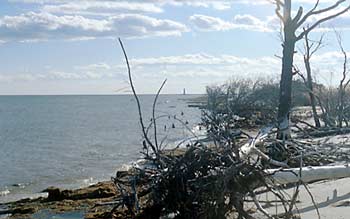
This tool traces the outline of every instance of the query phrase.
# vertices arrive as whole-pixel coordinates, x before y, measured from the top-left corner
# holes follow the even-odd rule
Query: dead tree
[[[350,9],[350,5],[340,11],[334,11],[347,0],[339,0],[330,6],[325,8],[319,9],[319,0],[317,0],[313,8],[304,14],[304,10],[303,7],[299,7],[298,11],[294,17],[292,17],[292,0],[273,0],[276,6],[276,14],[282,23],[283,31],[283,46],[282,69],[280,85],[280,93],[278,111],[278,126],[279,130],[278,135],[279,140],[280,139],[290,138],[289,119],[289,113],[291,109],[292,86],[293,68],[293,61],[295,50],[295,46],[298,41],[304,38],[305,35],[309,33],[321,24],[345,13]],[[311,25],[299,32],[298,31],[311,17],[316,15],[318,16],[322,14],[326,14],[328,15],[318,20]]]
[[[348,127],[348,122],[344,115],[345,105],[345,98],[346,90],[350,82],[350,79],[347,79],[347,72],[348,74],[347,65],[347,54],[342,44],[342,40],[340,34],[336,33],[339,46],[344,57],[343,68],[342,74],[342,78],[339,85],[338,92],[339,101],[338,106],[338,127],[341,128],[342,128],[343,124],[343,121]]]
[[[317,113],[316,106],[316,99],[313,86],[312,71],[310,60],[313,55],[322,45],[323,35],[321,36],[320,40],[316,42],[312,42],[310,41],[308,35],[310,34],[306,33],[304,38],[305,40],[305,51],[303,57],[306,73],[307,74],[306,85],[307,86],[310,99],[310,103],[312,108],[312,111],[316,127],[321,127],[319,116]]]

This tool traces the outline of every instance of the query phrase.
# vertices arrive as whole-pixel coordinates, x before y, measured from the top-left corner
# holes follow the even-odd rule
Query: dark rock
[[[60,189],[55,187],[50,187],[44,190],[43,191],[43,192],[47,192],[48,194],[48,201],[58,201],[64,199],[64,196],[63,198],[62,193]]]
[[[10,214],[15,215],[22,214],[20,215],[29,214],[34,214],[38,209],[34,207],[20,206],[17,207],[12,209],[0,211],[0,214]]]
[[[91,199],[106,198],[115,196],[117,193],[116,189],[113,183],[109,182],[103,182],[96,184],[86,188],[75,190],[70,194],[69,195],[69,199],[75,200],[84,199]]]
[[[32,207],[18,207],[20,208],[16,208],[12,210],[12,214],[32,214],[36,212],[37,210],[36,208]]]
[[[43,191],[48,193],[48,197],[47,200],[50,201],[59,201],[67,199],[72,200],[93,199],[106,198],[111,197],[116,195],[117,193],[116,189],[113,183],[109,182],[102,182],[88,187],[75,190],[61,190],[58,188],[54,187],[50,187]]]

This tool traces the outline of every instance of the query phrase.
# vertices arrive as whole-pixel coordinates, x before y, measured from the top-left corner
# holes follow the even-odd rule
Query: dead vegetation
[[[114,205],[111,215],[115,218],[253,218],[252,214],[258,212],[266,218],[295,218],[294,210],[300,186],[307,188],[305,182],[333,177],[328,175],[316,178],[309,174],[304,167],[308,165],[322,165],[334,162],[331,153],[323,154],[315,148],[313,144],[294,139],[284,140],[278,140],[275,136],[278,131],[278,125],[276,124],[263,128],[253,136],[235,127],[236,120],[228,120],[228,116],[235,115],[231,109],[231,100],[238,104],[242,100],[241,104],[247,103],[258,104],[264,102],[245,102],[252,97],[258,86],[249,87],[245,82],[241,88],[229,87],[224,99],[220,89],[209,91],[208,99],[212,98],[207,111],[204,115],[204,122],[213,145],[200,141],[188,142],[187,147],[180,154],[178,149],[168,151],[158,150],[156,137],[153,141],[144,131],[144,139],[145,159],[143,165],[135,165],[126,171],[119,171],[112,180],[122,196],[107,204]],[[284,214],[273,215],[264,209],[256,196],[262,192],[272,192],[283,204]],[[280,182],[297,188],[292,197],[287,197],[283,192],[283,187]],[[345,167],[337,167],[340,173],[334,177],[343,176],[349,172]],[[130,80],[131,80],[131,73],[127,55],[121,41],[119,41],[124,53],[128,67]],[[245,202],[251,202],[255,204],[255,209],[245,209]],[[152,121],[154,130],[156,127],[156,118]],[[160,92],[161,88],[156,95],[155,103]],[[282,181],[286,177],[291,181]],[[139,121],[143,120],[141,113]],[[305,171],[305,176],[300,175]],[[134,92],[136,99],[138,95]],[[229,99],[232,94],[233,98]]]

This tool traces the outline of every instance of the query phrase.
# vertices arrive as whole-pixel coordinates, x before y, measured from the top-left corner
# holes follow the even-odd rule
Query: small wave
[[[191,130],[191,132],[198,136],[205,136],[207,133],[207,131],[205,127],[201,125],[195,125]]]
[[[10,192],[8,189],[7,189],[5,190],[0,191],[0,196],[6,196],[11,193]]]
[[[17,184],[12,184],[12,187],[20,188],[23,189],[27,187],[27,186],[31,184],[29,183],[15,183]]]
[[[156,168],[154,164],[149,161],[145,159],[141,158],[136,161],[130,162],[127,164],[123,164],[121,167],[117,168],[117,171],[124,171],[128,172],[129,171],[133,168],[142,169],[152,169]]]
[[[82,180],[82,184],[84,184],[81,186],[90,186],[97,183],[97,181],[92,177],[85,179]]]

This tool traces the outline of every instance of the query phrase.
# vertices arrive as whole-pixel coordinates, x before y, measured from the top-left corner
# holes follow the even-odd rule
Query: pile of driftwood
[[[241,133],[237,138],[237,144],[228,145],[220,147],[200,143],[190,144],[187,148],[162,151],[156,156],[146,157],[142,164],[135,165],[126,171],[118,171],[113,181],[122,195],[116,200],[112,215],[118,218],[254,218],[251,214],[260,214],[267,218],[293,218],[299,185],[307,187],[306,183],[325,179],[346,177],[350,176],[350,169],[347,165],[329,166],[321,166],[335,161],[328,157],[332,157],[332,153],[320,155],[316,150],[310,150],[311,146],[307,143],[295,141],[285,142],[288,151],[284,161],[272,159],[270,147],[275,146],[278,142],[270,136],[275,132],[272,128],[263,129],[255,138],[244,138]],[[256,196],[266,192],[272,192],[283,205],[285,213],[276,215],[272,215],[264,209]],[[297,187],[295,194],[291,197],[286,196],[283,190],[287,187]],[[254,210],[245,208],[246,202],[252,202],[255,206]],[[308,164],[318,165],[312,167]]]
[[[253,190],[259,185],[264,185],[265,173],[255,166],[248,163],[240,162],[230,153],[224,150],[219,150],[199,144],[192,145],[181,153],[174,151],[159,154],[159,158],[162,162],[147,161],[148,165],[143,166],[143,168],[133,167],[132,170],[133,174],[125,176],[122,172],[118,172],[114,180],[116,185],[124,195],[118,207],[126,206],[127,210],[126,213],[131,218],[158,218],[172,215],[176,218],[225,218],[230,214],[236,213],[245,218],[249,218],[249,214],[243,209],[243,201],[247,194],[253,194]],[[116,212],[121,211],[117,207]]]

